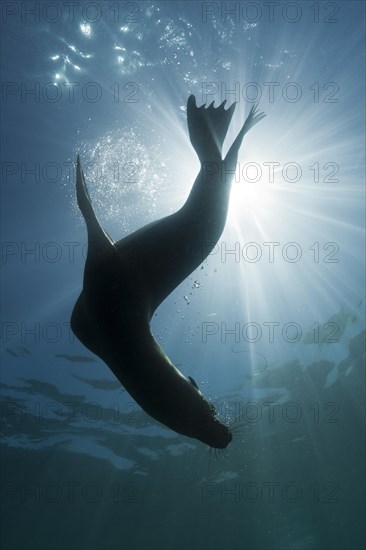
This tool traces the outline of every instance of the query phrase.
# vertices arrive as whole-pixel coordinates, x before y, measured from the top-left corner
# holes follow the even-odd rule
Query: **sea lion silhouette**
[[[71,329],[82,343],[105,362],[133,398],[149,415],[180,434],[197,439],[214,448],[224,449],[232,439],[230,428],[220,421],[212,404],[205,399],[192,378],[187,378],[175,367],[154,338],[150,329],[150,321],[156,308],[187,276],[199,266],[216,244],[224,228],[227,215],[230,191],[239,148],[246,132],[265,116],[253,106],[244,124],[226,156],[222,160],[221,150],[236,104],[225,110],[225,101],[217,109],[213,105],[197,107],[195,97],[190,95],[187,106],[187,115],[190,140],[199,157],[201,168],[186,203],[175,213],[149,224],[115,243],[101,227],[94,212],[78,155],[76,185],[78,205],[86,222],[89,246],[84,270],[83,289],[74,307],[71,318]]]

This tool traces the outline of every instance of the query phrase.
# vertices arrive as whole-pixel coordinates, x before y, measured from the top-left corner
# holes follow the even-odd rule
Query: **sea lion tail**
[[[226,99],[217,109],[213,105],[213,101],[207,108],[205,104],[197,108],[195,95],[191,95],[188,99],[187,106],[187,118],[190,140],[201,162],[209,162],[214,160],[221,159],[222,146],[228,130],[229,125],[235,109],[235,103],[233,103],[229,109],[225,110]]]
[[[88,190],[86,184],[85,177],[80,162],[80,157],[78,153],[77,158],[76,185],[77,202],[86,223],[88,234],[88,246],[93,245],[97,247],[100,250],[114,246],[114,242],[106,232],[100,225],[93,208]]]

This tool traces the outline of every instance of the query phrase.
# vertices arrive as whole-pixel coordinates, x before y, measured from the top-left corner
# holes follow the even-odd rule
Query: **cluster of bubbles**
[[[168,182],[168,170],[159,145],[148,134],[147,130],[137,125],[132,129],[120,127],[112,131],[108,131],[98,141],[93,143],[88,140],[81,142],[77,148],[81,155],[82,164],[88,188],[97,215],[105,222],[112,221],[117,222],[119,227],[127,232],[136,229],[147,221],[153,221],[158,216],[157,205],[159,196],[164,193]],[[73,202],[76,210],[76,198]]]

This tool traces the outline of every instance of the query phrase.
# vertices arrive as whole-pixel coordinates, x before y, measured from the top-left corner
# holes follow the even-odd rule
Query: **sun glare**
[[[241,173],[240,176],[233,181],[231,190],[228,217],[228,221],[235,222],[245,214],[245,216],[255,218],[260,215],[266,215],[267,218],[270,211],[269,204],[271,201],[271,184],[262,180],[255,181],[255,176],[244,180]]]

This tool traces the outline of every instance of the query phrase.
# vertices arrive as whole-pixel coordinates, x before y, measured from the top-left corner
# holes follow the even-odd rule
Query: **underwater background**
[[[171,0],[154,2],[5,2],[1,3],[2,129],[1,241],[2,245],[1,470],[1,541],[3,549],[246,550],[353,550],[365,548],[365,432],[364,401],[365,337],[364,236],[365,4],[360,1],[322,2],[180,2]],[[161,346],[184,375],[193,377],[204,395],[214,403],[222,420],[233,426],[234,439],[222,455],[157,423],[137,406],[104,363],[82,346],[70,330],[70,313],[82,287],[87,232],[75,199],[75,156],[80,153],[90,194],[102,225],[116,241],[136,229],[179,208],[188,195],[200,165],[188,137],[185,102],[192,93],[200,104],[237,103],[223,152],[232,142],[251,106],[258,101],[266,117],[245,137],[233,186],[227,225],[218,245],[197,270],[168,297],[155,314],[151,328]]]

